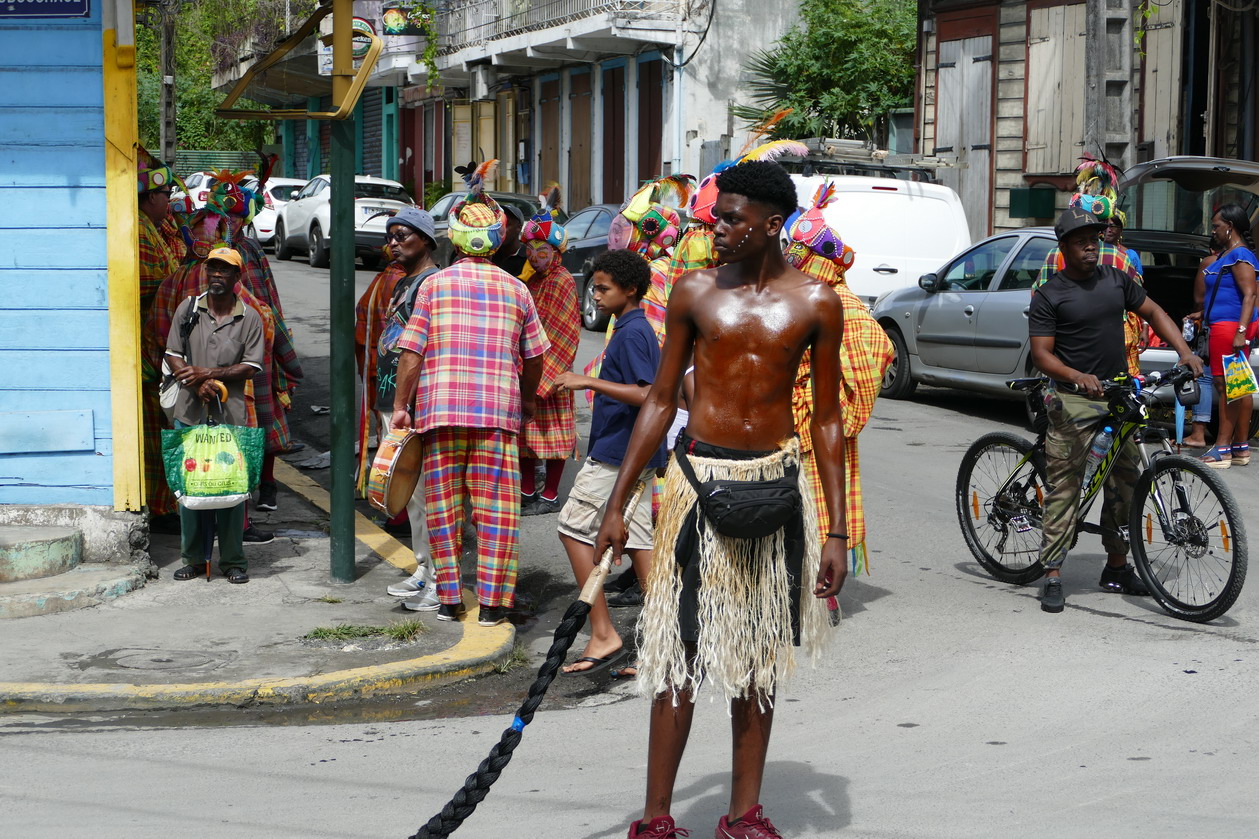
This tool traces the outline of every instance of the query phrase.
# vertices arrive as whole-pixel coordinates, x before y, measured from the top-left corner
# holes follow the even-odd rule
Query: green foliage
[[[434,204],[444,196],[452,191],[452,180],[448,178],[443,181],[437,182],[431,182],[425,185],[423,199],[423,207],[431,209]]]
[[[219,119],[213,112],[226,96],[210,87],[215,69],[229,66],[250,41],[266,50],[284,33],[284,0],[187,0],[176,13],[175,42],[176,139],[178,148],[248,151],[274,139],[274,124],[268,121],[246,121]],[[155,15],[151,19],[136,24],[139,130],[141,142],[151,151],[160,152],[160,26]],[[313,11],[317,0],[289,0],[294,21],[301,21]],[[238,108],[259,107],[254,103],[240,99]]]
[[[734,115],[754,126],[781,109],[794,109],[770,133],[774,138],[834,137],[858,138],[873,142],[886,139],[886,117],[889,111],[912,104],[916,42],[916,3],[911,0],[812,0],[800,7],[801,24],[792,28],[772,48],[753,52],[745,64],[753,104],[735,106]]]
[[[344,641],[374,637],[386,637],[399,642],[409,642],[415,640],[418,635],[428,631],[428,627],[420,620],[413,619],[394,622],[385,627],[361,625],[339,624],[333,627],[317,627],[302,637],[309,640]]]

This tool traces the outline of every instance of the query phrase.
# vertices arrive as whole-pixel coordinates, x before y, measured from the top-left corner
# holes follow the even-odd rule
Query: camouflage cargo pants
[[[1107,411],[1107,402],[1051,389],[1046,398],[1050,425],[1045,443],[1048,491],[1044,501],[1041,561],[1048,569],[1060,568],[1072,543],[1079,515],[1080,495],[1089,448]],[[1102,542],[1107,553],[1127,554],[1128,548],[1125,535],[1134,486],[1140,471],[1140,462],[1135,441],[1129,440],[1118,454],[1114,465],[1104,484],[1100,523],[1103,530]]]

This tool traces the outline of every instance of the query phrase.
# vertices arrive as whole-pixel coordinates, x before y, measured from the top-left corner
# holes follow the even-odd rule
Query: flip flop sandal
[[[1203,464],[1211,468],[1218,469],[1226,469],[1231,467],[1232,463],[1231,448],[1212,448],[1200,456],[1199,459]]]
[[[1232,445],[1232,463],[1241,466],[1248,465],[1250,461],[1250,453],[1248,444]]]
[[[591,667],[584,669],[572,671],[560,670],[561,674],[567,676],[589,676],[601,673],[609,668],[625,656],[624,648],[604,657],[585,656],[575,660],[572,664],[583,663],[591,663]]]
[[[638,673],[639,665],[636,663],[623,668],[611,670],[609,675],[613,680],[626,679],[632,679],[637,677]],[[625,672],[631,670],[635,672]]]

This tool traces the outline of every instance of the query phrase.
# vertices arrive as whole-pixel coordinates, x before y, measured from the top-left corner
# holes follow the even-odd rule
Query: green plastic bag
[[[1244,353],[1239,352],[1235,354],[1224,357],[1225,367],[1224,373],[1226,394],[1226,399],[1230,402],[1255,393],[1259,390],[1255,375]]]
[[[163,430],[162,437],[164,466],[168,484],[182,507],[198,510],[228,508],[245,501],[259,482],[264,451],[265,433],[263,429],[228,425],[200,425],[182,429]]]

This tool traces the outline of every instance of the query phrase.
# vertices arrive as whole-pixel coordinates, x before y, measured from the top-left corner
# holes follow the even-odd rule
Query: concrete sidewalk
[[[171,574],[181,566],[178,535],[153,535],[150,551],[161,572],[142,589],[91,609],[4,621],[0,653],[0,711],[94,711],[320,703],[415,690],[488,671],[511,654],[516,634],[510,623],[487,629],[476,624],[476,599],[465,591],[469,612],[461,623],[438,622],[435,612],[408,612],[384,590],[415,568],[409,546],[387,534],[361,513],[356,514],[356,580],[349,585],[331,583],[326,492],[310,478],[280,461],[275,472],[280,483],[279,511],[251,514],[259,527],[276,532],[273,543],[246,546],[251,581],[245,585],[230,585],[214,565],[212,580],[173,581]],[[385,627],[408,620],[420,620],[423,629],[413,641],[401,643],[380,637],[335,641],[306,640],[312,630],[344,624]]]

